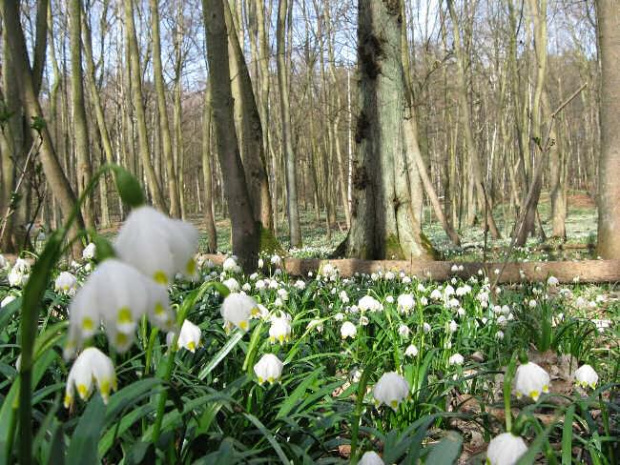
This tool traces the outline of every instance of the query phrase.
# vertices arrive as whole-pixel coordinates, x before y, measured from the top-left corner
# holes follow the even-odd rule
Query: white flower
[[[257,264],[258,268],[263,268],[264,266],[264,260],[261,258],[259,258]],[[239,266],[238,268],[235,261],[235,267],[237,268],[227,270],[224,268],[225,271],[240,272],[241,272],[241,268]],[[225,261],[224,263],[226,263]]]
[[[362,457],[358,463],[358,465],[384,465],[384,461],[381,458],[376,452],[372,451],[368,451],[364,453]]]
[[[294,285],[295,288],[299,290],[304,290],[306,287],[306,283],[302,280],[297,280]]]
[[[528,448],[526,444],[522,438],[511,433],[504,433],[497,436],[490,441],[487,451],[487,464],[492,465],[515,465],[521,457],[527,452]]]
[[[413,357],[417,356],[418,352],[418,350],[416,346],[412,344],[411,344],[406,348],[405,352],[405,356]]]
[[[369,323],[369,319],[367,316],[363,315],[361,317],[360,315],[359,321],[360,325],[365,326],[367,326]]]
[[[110,342],[120,353],[129,349],[135,336],[134,331],[141,317],[147,315],[152,323],[163,330],[170,330],[174,323],[174,318],[169,306],[169,300],[167,290],[132,267],[116,259],[109,259],[99,265],[73,299],[69,307],[70,324],[68,341],[65,350],[65,357],[69,359],[80,346],[84,340],[94,335],[103,321]]]
[[[591,366],[586,364],[576,370],[574,374],[575,378],[575,382],[583,388],[590,387],[594,390],[598,382],[599,376]]]
[[[25,259],[18,258],[8,274],[9,285],[13,287],[20,287],[24,285],[28,279],[31,269],[30,265]]]
[[[93,389],[93,384],[96,384],[104,403],[107,404],[109,397],[111,391],[117,388],[116,376],[114,367],[110,358],[96,348],[91,347],[85,349],[79,356],[74,363],[69,373],[68,377],[64,402],[65,409],[69,407],[73,404],[75,391],[77,390],[78,394],[82,400],[87,400],[91,394]]]
[[[177,342],[177,349],[184,348],[192,353],[194,353],[196,349],[201,346],[201,331],[199,327],[188,320],[184,320]],[[172,344],[175,333],[170,331],[167,336],[167,340],[168,346]]]
[[[344,320],[344,314],[341,312],[339,312],[334,315],[334,320],[336,321],[340,321]]]
[[[529,307],[531,308],[535,308],[537,305],[537,301],[534,299],[533,299],[529,301]]]
[[[231,277],[223,281],[223,284],[229,289],[231,293],[236,293],[240,291],[240,285],[238,281],[234,278]]]
[[[446,326],[447,332],[452,333],[456,332],[458,328],[458,324],[453,320],[451,320]]]
[[[359,310],[366,311],[375,312],[383,310],[383,305],[373,297],[367,295],[360,299],[358,303]]]
[[[357,331],[356,326],[352,323],[347,321],[343,323],[340,329],[342,339],[351,338],[355,338]]]
[[[271,325],[269,331],[269,339],[272,344],[276,342],[276,340],[282,343],[289,341],[292,330],[290,322],[285,318],[276,318],[271,321]]]
[[[427,334],[431,331],[431,327],[429,323],[425,322],[423,324],[423,329],[424,333],[428,333]]]
[[[409,394],[409,385],[405,379],[395,372],[388,372],[383,374],[373,389],[373,395],[378,405],[385,404],[396,410],[398,406]]]
[[[278,297],[283,301],[287,301],[289,297],[289,296],[288,292],[284,289],[278,289],[277,292]]]
[[[0,255],[0,270],[3,270],[9,267],[9,265],[7,261],[3,255],[1,253]]]
[[[495,339],[499,340],[500,341],[504,339],[504,332],[500,330],[498,330],[495,335]]]
[[[433,300],[441,300],[442,298],[442,294],[440,290],[439,289],[435,289],[431,292],[430,297]]]
[[[270,257],[270,263],[275,266],[277,267],[281,265],[282,263],[282,258],[276,254],[275,254]]]
[[[84,249],[82,253],[82,258],[85,260],[91,260],[95,258],[96,252],[96,246],[95,244],[91,242]]]
[[[407,313],[412,310],[415,305],[415,300],[413,294],[400,294],[397,299],[397,307],[400,313]]]
[[[471,293],[472,288],[469,285],[465,284],[465,285],[458,287],[455,292],[457,296],[461,297]]]
[[[549,392],[550,376],[542,367],[532,362],[529,362],[518,367],[515,375],[514,384],[517,398],[520,398],[525,395],[537,401],[541,394]]]
[[[324,327],[322,321],[318,319],[313,319],[308,323],[307,328],[308,330],[315,329],[316,329],[316,331],[320,333],[323,331]]]
[[[244,283],[241,289],[246,293],[251,291],[251,285],[248,283]]]
[[[411,331],[406,325],[402,324],[401,324],[398,329],[398,332],[401,337],[405,338],[409,336],[411,332]]]
[[[3,308],[15,300],[16,300],[16,297],[13,295],[7,295],[0,303],[0,308]]]
[[[548,286],[554,287],[558,285],[559,284],[559,280],[555,277],[554,276],[550,276],[547,281]]]
[[[249,321],[252,316],[260,315],[260,310],[254,299],[244,294],[236,293],[233,292],[226,297],[223,302],[220,311],[228,327],[233,325],[245,331],[249,330]]]
[[[454,288],[449,284],[445,287],[444,291],[444,295],[446,298],[452,296],[455,292]]]
[[[228,272],[235,273],[239,273],[242,271],[240,266],[238,265],[235,257],[229,257],[224,260],[222,267],[223,267],[223,271]],[[263,267],[260,263],[261,260],[259,260],[259,268]]]
[[[177,272],[183,273],[187,276],[193,278],[197,273],[197,267],[193,257],[197,248],[199,235],[198,230],[192,225],[184,221],[172,219],[148,206],[143,206],[132,210],[124,224],[121,228],[114,244],[115,249],[120,259],[130,264],[159,283],[165,285],[172,281]]]
[[[259,385],[266,381],[273,383],[278,380],[281,376],[283,368],[283,364],[277,356],[273,354],[264,354],[261,358],[254,366],[254,371],[258,379]]]
[[[74,296],[78,288],[77,283],[77,278],[73,274],[69,272],[63,271],[58,276],[55,281],[55,288],[56,292],[60,292],[66,295]]]
[[[464,358],[461,354],[457,353],[450,357],[448,361],[449,365],[462,365],[464,362]]]

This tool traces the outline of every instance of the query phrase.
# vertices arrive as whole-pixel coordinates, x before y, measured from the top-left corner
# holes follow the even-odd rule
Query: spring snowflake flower
[[[559,284],[559,280],[555,277],[550,275],[547,281],[548,286],[554,287],[558,285]]]
[[[229,289],[231,293],[238,293],[240,290],[240,285],[238,281],[234,278],[231,277],[223,281],[222,284],[223,284]]]
[[[95,258],[96,254],[96,246],[95,244],[91,242],[86,246],[82,252],[82,258],[85,260],[92,260]]]
[[[397,308],[400,313],[408,313],[412,310],[415,305],[415,300],[413,294],[400,294],[397,299]]]
[[[464,357],[461,354],[457,353],[450,357],[448,361],[449,365],[463,365],[464,361]]]
[[[249,330],[249,321],[252,316],[260,315],[260,310],[255,300],[247,295],[238,293],[230,293],[224,300],[220,310],[221,314],[225,321],[227,328],[230,329],[233,325],[245,331]]]
[[[517,398],[520,398],[525,395],[536,401],[537,401],[541,394],[542,393],[549,393],[550,378],[549,374],[540,366],[532,362],[528,362],[519,366],[517,369],[514,380],[514,384]]]
[[[135,337],[135,329],[141,317],[146,314],[153,324],[163,330],[171,330],[174,324],[173,314],[169,307],[169,300],[167,290],[132,267],[116,259],[110,259],[103,262],[92,274],[73,299],[69,307],[70,324],[68,340],[64,356],[71,359],[76,349],[80,348],[83,341],[96,333],[101,322],[103,322],[111,344],[121,353],[129,349]]]
[[[280,378],[283,370],[283,364],[277,356],[273,354],[264,354],[261,358],[254,366],[254,371],[258,379],[259,385],[267,381],[272,384]]]
[[[373,395],[378,406],[384,404],[390,406],[393,410],[397,409],[399,404],[409,395],[409,384],[404,378],[395,372],[388,372],[383,374],[373,389]]]
[[[595,389],[596,385],[598,382],[599,377],[595,370],[589,365],[585,364],[576,370],[574,374],[576,384],[577,384],[584,388],[589,387]]]
[[[385,463],[377,453],[373,451],[368,451],[363,454],[363,455],[358,463],[358,465],[384,465]]]
[[[302,291],[306,288],[306,283],[302,280],[297,280],[294,285],[295,288]]]
[[[528,448],[526,444],[522,438],[511,433],[504,433],[497,436],[490,441],[487,451],[487,456],[486,461],[487,465],[515,465],[521,457],[527,452]]]
[[[281,343],[288,342],[290,338],[292,330],[290,322],[285,318],[276,318],[271,321],[271,325],[269,331],[269,339],[272,344],[277,341]]]
[[[424,333],[428,334],[431,330],[431,327],[429,323],[425,322],[423,324],[423,329]]]
[[[357,330],[356,326],[352,323],[347,321],[343,323],[340,329],[342,339],[351,338],[355,338],[356,334],[357,334]]]
[[[120,259],[130,264],[160,284],[165,285],[171,282],[177,272],[180,272],[193,279],[197,274],[197,267],[193,257],[197,249],[199,234],[197,229],[192,225],[184,221],[172,219],[148,206],[142,206],[131,211],[115,240],[114,247]]]
[[[411,331],[406,325],[402,324],[401,324],[398,329],[398,332],[401,337],[406,338],[410,335]]]
[[[368,295],[363,297],[359,300],[358,305],[359,309],[363,311],[377,312],[383,310],[383,305],[373,297]]]
[[[307,326],[307,330],[315,329],[316,331],[320,333],[323,331],[324,327],[322,321],[318,319],[314,319],[309,322]]]
[[[363,315],[361,317],[360,315],[359,321],[360,325],[365,326],[367,326],[369,323],[369,319],[367,316]]]
[[[450,322],[446,324],[446,328],[447,332],[452,333],[456,332],[458,328],[458,324],[453,320],[450,321]]]
[[[495,333],[495,339],[499,341],[503,340],[505,335],[503,331],[499,330]]]
[[[69,407],[73,404],[75,391],[77,390],[78,394],[82,400],[87,400],[91,394],[93,389],[93,385],[96,384],[104,403],[107,404],[109,398],[110,392],[117,389],[117,384],[115,370],[113,365],[111,359],[98,349],[91,347],[85,349],[79,356],[74,363],[69,373],[68,377],[64,402],[65,409]]]
[[[20,287],[24,285],[28,279],[30,274],[31,268],[29,263],[25,259],[18,258],[8,274],[9,285],[13,287]]]
[[[406,348],[405,352],[405,356],[412,357],[413,357],[417,356],[418,352],[418,350],[416,346],[412,344],[411,344]]]
[[[199,347],[201,347],[201,331],[199,327],[188,320],[184,320],[183,324],[180,331],[177,343],[177,349],[184,348],[192,353]],[[167,344],[171,345],[173,341],[175,333],[170,331],[167,336]]]
[[[15,300],[16,300],[16,297],[13,295],[7,295],[0,303],[0,308],[3,308]]]
[[[433,300],[441,300],[443,296],[442,293],[439,289],[435,289],[431,292],[430,297]]]
[[[63,271],[58,276],[55,281],[55,291],[71,296],[75,295],[78,288],[77,283],[77,278],[73,274],[69,272]]]
[[[235,257],[229,257],[224,260],[222,267],[223,267],[223,271],[233,273],[239,273],[242,271],[240,266],[238,265]],[[260,263],[261,260],[259,260],[259,268],[262,268],[262,265]]]

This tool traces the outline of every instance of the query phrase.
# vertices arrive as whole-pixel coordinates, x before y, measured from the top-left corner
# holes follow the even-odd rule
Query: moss
[[[281,245],[273,233],[273,232],[265,228],[264,228],[261,223],[258,227],[260,228],[260,234],[259,251],[263,253],[273,254],[277,254],[281,256],[285,256],[286,252]]]
[[[422,232],[420,234],[421,244],[420,244],[429,256],[431,258],[436,261],[439,257],[439,254],[437,250],[436,250],[427,236]]]
[[[400,260],[405,259],[404,253],[401,245],[400,241],[396,235],[390,235],[386,238],[385,247],[385,259],[390,260],[395,259]]]

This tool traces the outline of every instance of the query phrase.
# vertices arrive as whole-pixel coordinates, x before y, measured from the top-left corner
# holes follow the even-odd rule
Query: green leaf
[[[566,411],[564,419],[563,431],[562,436],[562,465],[570,465],[572,462],[572,428],[573,418],[575,411],[575,405],[571,405]]]
[[[241,340],[246,332],[238,331],[232,335],[224,346],[220,350],[200,372],[198,375],[198,379],[203,380],[211,373],[228,354]]]
[[[323,368],[314,371],[301,383],[297,387],[286,400],[282,403],[279,411],[275,419],[280,419],[288,415],[298,401],[304,396],[305,396],[308,389],[315,381],[317,378],[324,370]]]
[[[72,464],[83,463],[87,463],[91,464],[98,463],[98,444],[103,426],[105,415],[105,407],[101,398],[99,395],[95,395],[90,401],[79,422],[75,430],[68,450],[67,459],[67,463]]]
[[[248,420],[254,424],[265,438],[270,444],[284,465],[289,465],[289,461],[281,447],[278,443],[273,434],[261,423],[259,419],[248,413],[243,414]]]
[[[452,465],[459,456],[463,440],[460,434],[450,431],[440,442],[432,447],[431,451],[425,461],[425,463],[435,465]]]
[[[115,183],[120,197],[124,203],[132,208],[138,207],[145,204],[145,199],[141,184],[129,171],[118,165],[111,165],[111,169],[114,174]]]

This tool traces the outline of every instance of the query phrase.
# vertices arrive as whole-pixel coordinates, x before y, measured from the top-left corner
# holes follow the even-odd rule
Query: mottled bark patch
[[[364,111],[361,111],[358,117],[356,125],[355,140],[358,145],[366,138],[367,138],[368,132],[370,128],[370,124],[367,116]]]
[[[361,38],[358,48],[359,61],[361,68],[361,72],[366,75],[372,80],[376,79],[381,71],[380,61],[384,54],[382,40],[372,33],[368,33]]]
[[[367,187],[370,182],[370,179],[366,170],[365,165],[360,167],[356,166],[353,173],[352,180],[353,185],[356,190],[363,190]]]

